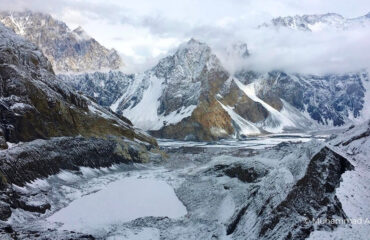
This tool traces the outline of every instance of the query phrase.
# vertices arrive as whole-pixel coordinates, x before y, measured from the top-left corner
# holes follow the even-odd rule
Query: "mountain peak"
[[[190,39],[190,40],[184,43],[179,46],[179,49],[193,49],[197,48],[195,49],[204,48],[209,48],[209,46],[207,44],[193,38]]]
[[[193,38],[190,39],[190,40],[181,44],[173,55],[164,58],[160,60],[158,64],[155,68],[157,72],[160,72],[159,76],[171,72],[176,75],[181,75],[186,74],[190,76],[198,76],[205,66],[206,67],[211,68],[220,67],[220,63],[216,56],[212,52],[211,48],[205,43],[199,41]]]
[[[201,43],[201,42],[193,38],[192,38],[187,42],[190,44]]]
[[[186,44],[190,46],[193,45],[206,45],[206,43],[202,42],[201,41],[194,38],[191,38],[190,40],[185,43]]]
[[[81,26],[78,26],[77,28],[72,31],[76,34],[76,35],[78,38],[78,40],[90,40],[91,38],[85,31]]]
[[[327,13],[325,14],[320,14],[322,15],[319,14],[318,16],[335,17],[344,18],[343,16],[337,13]]]
[[[244,58],[246,58],[251,55],[250,54],[248,49],[248,45],[244,42],[243,42],[239,41],[241,42],[236,42],[232,44],[231,48],[228,52],[228,54],[235,55]]]
[[[76,32],[84,32],[84,29],[80,26],[79,26],[72,31]]]
[[[191,62],[201,62],[208,61],[208,60],[211,55],[211,49],[208,45],[193,38],[188,41],[180,45],[176,52],[174,56],[178,59],[183,59],[180,61]]]

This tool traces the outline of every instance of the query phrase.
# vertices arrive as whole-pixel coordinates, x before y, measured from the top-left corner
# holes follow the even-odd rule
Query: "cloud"
[[[262,71],[277,70],[282,70],[290,72],[311,73],[319,74],[330,73],[340,73],[370,69],[370,55],[366,54],[370,49],[369,38],[370,40],[370,29],[361,27],[345,31],[339,31],[335,29],[313,33],[282,29],[278,31],[269,30],[250,32],[247,42],[249,43],[251,54],[250,58],[245,63],[245,67]]]
[[[354,29],[345,32],[337,31],[325,31],[317,33],[311,33],[283,30],[255,29],[258,25],[269,20],[273,17],[300,14],[317,14],[331,12],[336,12],[347,17],[354,17],[366,14],[370,9],[370,2],[366,0],[355,0],[350,3],[346,0],[302,0],[298,2],[294,0],[205,0],[201,1],[193,0],[181,0],[177,1],[165,0],[150,1],[146,0],[125,1],[119,0],[17,0],[0,0],[2,10],[29,10],[46,12],[66,22],[72,29],[80,25],[92,36],[104,45],[110,48],[116,48],[123,56],[130,71],[141,70],[151,66],[162,56],[182,42],[193,37],[209,44],[221,57],[229,69],[233,71],[241,67],[266,71],[274,69],[315,73],[322,72],[354,71],[361,68],[367,68],[370,58],[364,52],[370,52],[368,41],[370,28]],[[229,60],[221,50],[236,41],[246,42],[250,48],[251,56],[246,60],[234,58]]]

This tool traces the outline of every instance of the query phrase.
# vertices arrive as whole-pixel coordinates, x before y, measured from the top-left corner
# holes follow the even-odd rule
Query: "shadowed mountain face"
[[[115,49],[110,50],[104,47],[91,37],[80,27],[72,31],[68,27],[65,23],[57,20],[46,14],[27,11],[14,13],[4,12],[0,13],[0,22],[39,47],[52,64],[54,71],[59,72],[79,72],[117,69],[123,65],[122,61]]]

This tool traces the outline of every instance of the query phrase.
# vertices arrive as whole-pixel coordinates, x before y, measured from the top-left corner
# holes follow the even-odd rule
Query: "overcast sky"
[[[366,15],[370,10],[370,0],[214,0],[77,0],[0,0],[0,10],[22,10],[26,9],[45,12],[65,22],[72,29],[82,25],[86,32],[107,47],[117,49],[122,55],[129,68],[136,70],[148,67],[181,43],[192,37],[208,43],[212,46],[237,40],[247,42],[254,57],[248,63],[251,67],[267,70],[271,68],[281,68],[286,70],[297,71],[301,70],[309,72],[322,71],[322,64],[328,65],[325,69],[330,71],[353,70],[358,63],[369,62],[368,56],[358,56],[370,48],[368,41],[370,34],[369,29],[358,30],[354,32],[340,33],[327,33],[319,35],[303,33],[282,33],[257,31],[255,27],[264,22],[268,22],[273,17],[301,14],[318,14],[332,12],[338,13],[348,18]],[[346,67],[335,67],[339,64],[346,64]]]

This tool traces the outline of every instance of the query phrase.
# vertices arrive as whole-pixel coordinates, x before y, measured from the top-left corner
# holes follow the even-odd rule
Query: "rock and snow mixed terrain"
[[[217,144],[199,145],[189,142],[184,142],[180,145],[175,142],[168,141],[161,145],[167,156],[166,160],[154,160],[148,164],[121,164],[106,168],[95,169],[83,167],[72,171],[64,171],[52,176],[27,183],[21,187],[13,185],[14,190],[26,204],[38,206],[49,203],[51,207],[43,213],[31,212],[20,209],[16,210],[6,224],[11,224],[14,232],[20,238],[36,239],[40,238],[105,239],[261,239],[303,239],[309,237],[313,239],[334,239],[341,236],[347,236],[351,239],[361,239],[369,233],[370,224],[355,225],[344,221],[354,218],[367,218],[370,211],[365,203],[370,194],[367,187],[369,183],[367,161],[370,124],[366,123],[359,127],[353,128],[326,142],[319,140],[307,141],[308,136],[285,136],[274,142],[274,137],[258,138],[250,142],[245,140],[243,148]],[[325,223],[325,219],[338,221],[338,224]],[[2,232],[2,236],[5,240],[10,235]],[[322,219],[321,224],[314,219]],[[292,139],[297,142],[286,142]]]
[[[304,115],[308,116],[321,125],[340,126],[353,120],[360,117],[361,114],[366,115],[368,111],[368,107],[365,103],[368,99],[370,81],[368,72],[365,71],[356,73],[340,74],[331,74],[320,76],[315,75],[289,74],[280,71],[270,72],[265,74],[261,74],[250,72],[242,71],[237,73],[237,77],[243,82],[247,84],[251,87],[253,86],[257,96],[268,102],[275,99],[279,102],[279,99],[288,103]]]
[[[52,16],[42,13],[36,13],[29,11],[23,12],[0,12],[0,21],[6,26],[10,28],[15,32],[38,46],[51,63],[55,72],[80,72],[119,69],[123,64],[122,60],[115,49],[108,49],[99,44],[96,40],[91,37],[80,27],[70,30],[66,24],[53,18]]]

